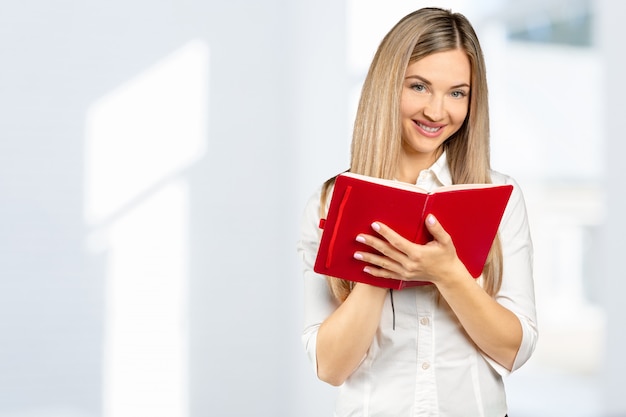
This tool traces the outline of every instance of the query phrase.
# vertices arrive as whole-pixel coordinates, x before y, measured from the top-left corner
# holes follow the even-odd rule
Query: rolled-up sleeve
[[[302,262],[304,282],[304,324],[302,336],[302,342],[309,358],[317,374],[316,347],[317,334],[321,324],[337,307],[337,303],[330,292],[325,277],[314,272],[313,268],[318,249],[321,232],[318,226],[319,221],[320,189],[308,200],[301,223],[301,234],[297,246],[297,251]]]
[[[530,357],[535,349],[538,338],[538,334],[533,277],[533,250],[527,213],[524,198],[520,187],[512,178],[503,176],[499,182],[510,184],[514,186],[513,191],[503,217],[499,231],[503,254],[503,270],[502,285],[496,297],[497,301],[516,315],[520,322],[522,330],[522,340],[512,368],[510,372],[505,368],[488,358],[489,362],[499,374],[506,375],[520,368]]]

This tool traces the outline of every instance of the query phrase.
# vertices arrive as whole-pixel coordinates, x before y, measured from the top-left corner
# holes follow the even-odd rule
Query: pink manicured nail
[[[359,235],[356,237],[356,241],[361,243],[365,243],[365,238],[363,236]]]
[[[354,253],[354,255],[353,255],[355,259],[359,260],[363,260],[363,255],[357,252],[358,253]]]
[[[363,270],[365,273],[371,274],[370,268],[368,267],[364,267]]]
[[[435,217],[431,214],[429,214],[426,220],[429,225],[434,225],[436,221]]]
[[[380,225],[377,223],[375,222],[371,224],[372,229],[373,229],[378,232],[380,229]]]

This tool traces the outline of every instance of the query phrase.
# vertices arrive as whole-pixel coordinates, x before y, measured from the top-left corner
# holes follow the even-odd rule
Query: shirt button
[[[422,365],[422,369],[424,370],[428,370],[430,367],[430,363],[428,362],[423,362]]]
[[[430,322],[430,321],[428,317],[422,317],[420,320],[420,324],[424,326],[428,326]]]

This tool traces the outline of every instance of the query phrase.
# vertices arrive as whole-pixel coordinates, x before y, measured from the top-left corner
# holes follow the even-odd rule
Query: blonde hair
[[[412,63],[434,53],[459,49],[467,54],[471,68],[471,88],[468,114],[462,126],[442,145],[446,152],[453,183],[490,183],[489,126],[488,97],[485,65],[482,51],[476,34],[468,20],[461,14],[438,8],[422,8],[402,18],[383,39],[374,57],[363,85],[353,130],[350,171],[379,178],[393,178],[400,157],[402,142],[400,120],[400,99],[406,68]],[[496,237],[483,272],[483,286],[490,295],[495,295],[500,288],[502,273],[502,256],[500,240]],[[352,284],[348,281],[327,277],[331,291],[338,300],[343,301],[349,294]],[[331,179],[323,186],[321,212],[325,212],[326,196],[335,179]]]

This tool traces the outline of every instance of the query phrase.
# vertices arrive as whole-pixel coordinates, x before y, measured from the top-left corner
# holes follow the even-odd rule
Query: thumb
[[[436,218],[433,214],[428,214],[426,217],[425,223],[428,230],[433,237],[436,241],[444,243],[450,238],[446,231],[443,228]]]

